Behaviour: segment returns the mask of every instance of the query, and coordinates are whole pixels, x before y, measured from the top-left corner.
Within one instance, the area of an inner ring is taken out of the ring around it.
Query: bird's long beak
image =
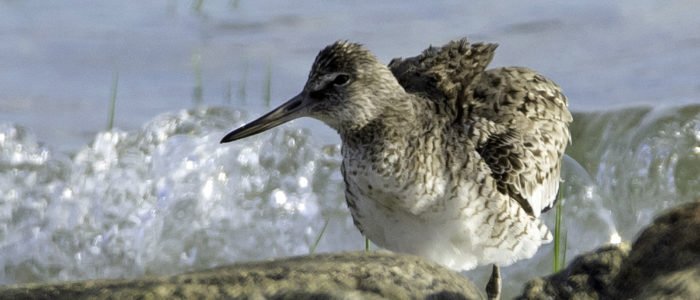
[[[225,143],[251,136],[272,128],[289,121],[306,115],[308,111],[308,99],[305,92],[303,92],[261,117],[227,134],[219,143]]]

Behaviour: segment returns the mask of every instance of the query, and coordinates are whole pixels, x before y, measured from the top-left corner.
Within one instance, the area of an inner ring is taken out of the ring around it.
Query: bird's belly
[[[479,265],[495,263],[501,265],[507,265],[519,259],[531,257],[542,243],[547,241],[543,237],[548,232],[545,226],[537,226],[539,221],[528,216],[517,220],[505,220],[503,224],[498,222],[499,209],[494,207],[489,208],[485,201],[489,200],[476,195],[469,199],[475,187],[468,184],[454,190],[459,196],[442,194],[427,195],[423,193],[416,193],[416,189],[384,189],[380,179],[369,180],[375,184],[370,190],[361,184],[370,183],[349,178],[346,196],[354,219],[363,234],[379,246],[393,251],[418,255],[456,270],[469,270]],[[509,241],[516,238],[521,240]]]

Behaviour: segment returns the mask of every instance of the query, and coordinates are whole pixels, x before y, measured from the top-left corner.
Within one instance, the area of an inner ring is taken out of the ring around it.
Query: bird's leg
[[[498,266],[494,264],[493,267],[491,276],[486,286],[486,290],[487,298],[496,300],[500,299],[501,289],[501,282],[500,271]]]

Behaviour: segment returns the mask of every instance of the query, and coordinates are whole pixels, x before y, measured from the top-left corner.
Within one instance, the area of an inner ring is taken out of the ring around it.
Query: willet
[[[440,47],[430,47],[416,57],[392,60],[387,66],[359,44],[340,41],[328,46],[318,54],[302,92],[272,111],[225,136],[221,144],[256,134],[296,118],[307,116],[320,120],[337,131],[342,139],[342,172],[346,186],[345,197],[355,224],[362,233],[377,245],[393,251],[415,254],[456,270],[470,270],[478,265],[493,264],[495,268],[486,290],[489,297],[500,297],[500,277],[497,266],[509,265],[518,260],[532,257],[540,245],[552,241],[551,233],[538,218],[541,212],[551,208],[559,188],[561,158],[570,139],[568,125],[572,120],[567,101],[558,86],[537,72],[521,67],[507,67],[484,70],[492,59],[497,45],[485,43],[470,44],[463,38]]]

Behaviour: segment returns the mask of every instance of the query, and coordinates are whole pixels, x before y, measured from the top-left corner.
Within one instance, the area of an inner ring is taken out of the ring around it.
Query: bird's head
[[[360,129],[367,124],[381,115],[386,108],[397,104],[392,102],[396,95],[405,92],[386,65],[382,64],[375,56],[359,44],[340,41],[325,47],[318,55],[312,67],[303,91],[285,103],[259,118],[228,134],[222,139],[221,143],[229,142],[259,133],[299,117],[309,116],[322,121],[339,132],[348,132]]]

